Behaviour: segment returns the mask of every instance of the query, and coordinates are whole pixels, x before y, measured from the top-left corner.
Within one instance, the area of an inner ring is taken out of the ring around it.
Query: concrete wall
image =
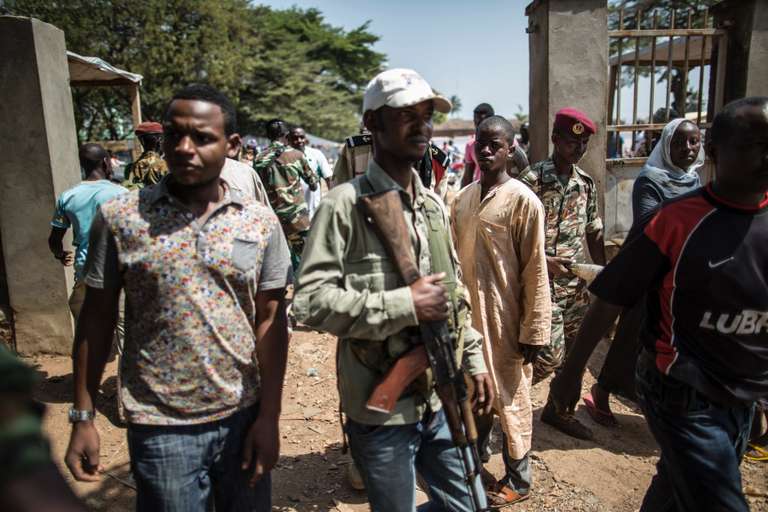
[[[72,271],[53,259],[46,243],[56,196],[80,181],[75,125],[69,80],[64,33],[55,27],[34,19],[6,16],[0,16],[0,23],[0,140],[1,169],[0,176],[0,227],[11,306],[15,313],[15,323],[17,350],[23,354],[48,353],[67,354],[71,351],[73,324],[67,301],[73,282]]]
[[[761,0],[723,0],[711,9],[717,27],[726,29],[728,33],[727,58],[724,97],[724,103],[747,96],[768,95],[768,2]],[[713,81],[709,86],[712,92]],[[714,75],[710,79],[714,81]]]
[[[532,163],[545,159],[550,154],[550,140],[552,121],[549,117],[548,103],[549,99],[549,54],[549,30],[548,26],[549,12],[546,4],[547,0],[538,0],[527,7],[526,12],[528,19],[529,49],[529,131],[530,137],[529,158]]]
[[[755,2],[753,16],[753,23],[751,31],[747,81],[746,86],[746,96],[768,96],[768,2],[763,1]]]
[[[530,90],[531,161],[535,162],[547,157],[552,151],[550,136],[555,113],[563,107],[575,107],[587,113],[598,125],[598,133],[591,138],[587,153],[578,165],[594,178],[600,191],[605,191],[606,155],[606,118],[608,70],[607,0],[538,0],[527,6],[526,13],[529,17]]]

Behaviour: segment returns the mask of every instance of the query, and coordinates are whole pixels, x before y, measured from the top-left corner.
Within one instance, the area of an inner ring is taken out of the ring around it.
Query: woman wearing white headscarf
[[[705,158],[699,129],[694,123],[683,118],[671,120],[664,128],[659,140],[635,182],[632,195],[633,205],[633,226],[630,232],[642,229],[655,212],[662,202],[696,189],[701,185],[699,176],[696,170],[702,166]]]
[[[705,157],[699,129],[694,123],[683,118],[671,120],[665,127],[657,143],[635,182],[632,195],[633,213],[633,224],[626,241],[629,241],[644,228],[663,202],[691,191],[701,186],[700,178],[696,170],[703,165]],[[603,426],[616,426],[617,422],[610,409],[609,397],[612,392],[634,400],[634,370],[638,348],[638,341],[643,315],[643,299],[635,307],[626,309],[622,312],[618,327],[597,382],[583,399],[591,418]]]

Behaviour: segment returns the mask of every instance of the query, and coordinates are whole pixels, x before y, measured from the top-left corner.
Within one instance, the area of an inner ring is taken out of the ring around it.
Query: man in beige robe
[[[504,435],[503,456],[506,476],[490,486],[488,497],[493,506],[502,506],[526,499],[530,494],[531,474],[528,454],[531,448],[532,410],[530,395],[532,376],[532,363],[541,347],[550,341],[551,305],[546,261],[543,206],[534,193],[523,184],[509,176],[507,171],[512,162],[510,154],[513,149],[514,131],[508,121],[497,115],[483,121],[477,128],[476,157],[481,170],[481,179],[462,190],[453,202],[451,218],[464,283],[469,291],[472,309],[472,326],[483,334],[485,358],[497,393],[495,411],[500,417]],[[477,417],[482,446],[490,434],[493,417]]]

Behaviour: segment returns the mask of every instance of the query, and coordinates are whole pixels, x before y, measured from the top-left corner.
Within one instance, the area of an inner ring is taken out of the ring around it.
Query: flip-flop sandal
[[[753,462],[763,462],[768,461],[768,447],[755,444],[749,442],[749,450],[745,453],[744,458]]]
[[[530,492],[526,494],[521,494],[505,485],[500,484],[492,491],[487,491],[487,496],[489,503],[489,508],[493,510],[498,510],[517,503],[527,500],[530,496]]]
[[[619,423],[612,412],[599,409],[595,403],[591,392],[582,398],[582,400],[590,417],[598,424],[608,428],[618,428]]]

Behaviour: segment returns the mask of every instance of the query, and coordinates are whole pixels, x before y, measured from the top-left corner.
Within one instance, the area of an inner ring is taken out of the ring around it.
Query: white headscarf
[[[679,118],[671,121],[664,127],[660,139],[654,148],[646,163],[646,168],[652,168],[653,170],[666,172],[673,177],[692,173],[704,164],[705,156],[702,143],[696,159],[687,169],[682,169],[676,166],[672,161],[670,153],[671,142],[676,131],[680,124],[684,122],[691,122],[684,118]],[[647,170],[644,167],[643,171]]]

